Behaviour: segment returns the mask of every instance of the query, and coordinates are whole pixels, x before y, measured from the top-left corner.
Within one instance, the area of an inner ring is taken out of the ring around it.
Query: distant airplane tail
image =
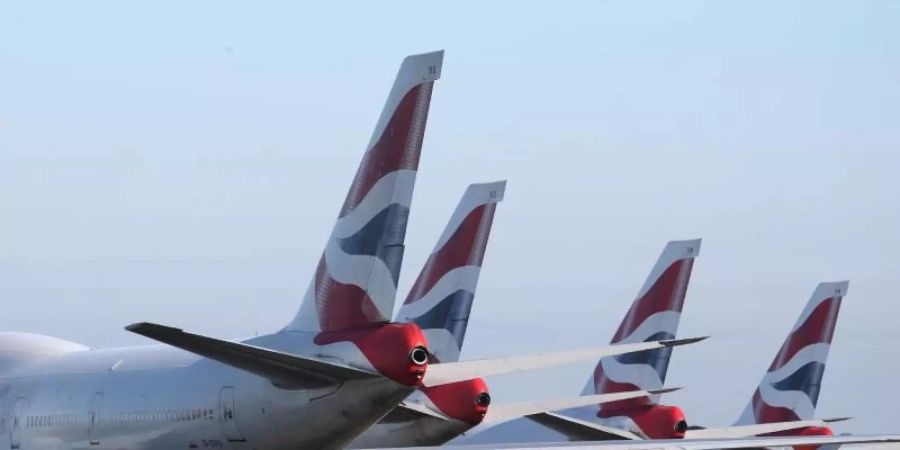
[[[736,424],[741,425],[808,420],[813,419],[828,355],[842,300],[847,293],[849,282],[820,283],[817,287],[756,390],[750,402]]]
[[[676,336],[694,260],[700,253],[701,239],[680,241],[672,241],[667,244],[611,341],[612,344],[641,342],[663,339],[671,339]],[[663,387],[665,381],[672,348],[664,348],[644,352],[603,358],[599,362],[581,395],[608,394],[638,390],[656,390]],[[623,428],[650,438],[682,438],[687,427],[683,412],[677,407],[658,405],[658,394],[601,404],[597,415],[604,423]]]
[[[330,332],[357,329],[371,324],[388,322],[392,312],[403,254],[407,221],[430,104],[433,82],[440,78],[443,51],[410,56],[403,61],[359,167],[299,311],[295,317],[286,327],[286,331]]]
[[[701,239],[681,241],[672,241],[667,244],[611,341],[612,344],[639,342],[675,338],[694,260],[699,254]],[[601,359],[582,394],[604,394],[636,390],[650,390],[663,388],[672,349],[661,349],[641,353]],[[649,396],[620,403],[610,403],[603,406],[604,410],[611,411],[632,406],[652,404],[656,401]]]
[[[423,330],[428,340],[431,353],[436,360],[442,362],[458,361],[465,334],[497,203],[503,200],[506,181],[469,185],[436,245],[415,282],[397,316],[397,321],[417,323]]]

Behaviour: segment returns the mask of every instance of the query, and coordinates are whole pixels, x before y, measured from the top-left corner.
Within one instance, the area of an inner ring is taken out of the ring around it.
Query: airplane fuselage
[[[184,448],[271,449],[339,448],[379,419],[414,389],[385,378],[347,381],[323,388],[309,389],[280,389],[266,379],[165,345],[150,346],[74,351],[58,355],[29,358],[4,371],[0,378],[0,404],[2,408],[0,448],[31,450],[94,449],[168,449]],[[254,345],[281,350],[326,357],[330,350],[346,350],[351,344],[344,342],[322,346],[314,353],[309,353],[313,344],[304,333],[280,333],[249,340]]]

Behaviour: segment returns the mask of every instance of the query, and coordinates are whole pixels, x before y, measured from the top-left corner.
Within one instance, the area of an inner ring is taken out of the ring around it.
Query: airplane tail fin
[[[692,270],[694,259],[699,255],[701,239],[668,242],[610,343],[631,343],[675,338],[686,293]],[[636,390],[650,390],[663,388],[672,348],[662,348],[645,352],[604,358],[600,360],[586,386],[582,395],[615,393]],[[658,404],[658,394],[601,405],[601,413],[620,411],[641,406]]]
[[[497,203],[503,200],[506,181],[492,183],[474,184],[468,187],[398,313],[397,320],[416,323],[425,333],[432,355],[440,362],[458,361],[465,334]]]
[[[408,216],[431,98],[433,84],[440,76],[444,51],[410,56],[404,59],[353,181],[300,309],[294,319],[285,327],[285,331],[338,331],[363,327],[370,324],[388,322],[392,312],[403,253]]]
[[[736,425],[743,425],[793,421],[813,419],[830,346],[842,300],[847,293],[849,282],[844,281],[819,284],[770,366]]]

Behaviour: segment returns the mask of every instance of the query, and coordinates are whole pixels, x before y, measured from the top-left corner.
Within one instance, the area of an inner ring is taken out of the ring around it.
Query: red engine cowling
[[[833,434],[832,430],[827,427],[805,427],[800,429],[787,430],[775,433],[766,434],[765,436],[832,436]],[[793,446],[794,450],[815,450],[819,448],[819,446],[811,445],[803,445],[801,446]]]
[[[640,430],[636,430],[651,439],[683,439],[688,427],[683,410],[677,406],[654,405],[646,405],[626,410],[612,411],[605,411],[601,417],[623,416],[628,417],[635,423]]]
[[[417,325],[408,323],[385,323],[364,328],[342,331],[322,332],[315,336],[314,342],[319,345],[324,345],[335,342],[348,341],[356,345],[371,365],[380,373],[398,383],[410,386],[418,386],[424,376],[429,360],[429,355],[427,349],[427,342],[423,332]]]
[[[474,425],[481,423],[487,412],[491,399],[486,383],[483,379],[479,378],[438,386],[419,388],[439,410],[446,415],[455,419]]]

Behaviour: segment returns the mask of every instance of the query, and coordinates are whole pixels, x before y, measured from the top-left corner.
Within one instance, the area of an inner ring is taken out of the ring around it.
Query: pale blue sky
[[[666,240],[704,237],[682,323],[682,335],[712,334],[710,341],[675,352],[668,382],[688,387],[666,399],[685,408],[692,423],[723,426],[736,419],[817,281],[851,279],[819,404],[820,416],[855,416],[839,431],[896,432],[900,273],[900,2],[696,2],[456,2],[452,8],[421,3],[259,2],[11,2],[0,4],[0,295],[6,304],[0,328],[52,334],[96,346],[146,342],[122,330],[127,323],[148,319],[218,336],[239,336],[279,329],[295,312],[401,58],[407,54],[446,48],[443,76],[435,90],[399,292],[404,295],[467,183],[509,178],[507,199],[499,208],[464,357],[601,344],[607,342]],[[497,401],[577,394],[592,363],[490,381]]]

